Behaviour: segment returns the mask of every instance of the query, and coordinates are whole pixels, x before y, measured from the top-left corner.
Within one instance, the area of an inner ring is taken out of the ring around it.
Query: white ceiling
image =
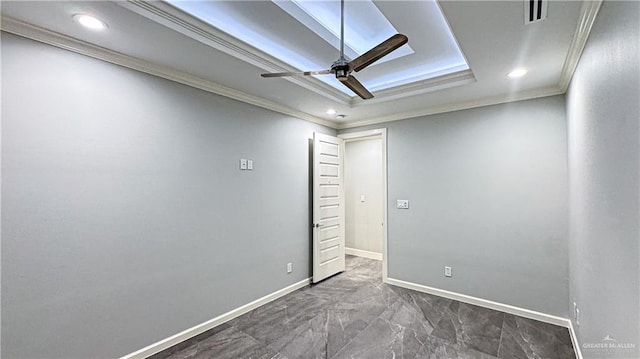
[[[524,25],[524,1],[438,1],[439,5],[469,65],[469,70],[373,92],[376,98],[369,100],[356,99],[315,78],[262,79],[259,74],[264,72],[297,70],[289,65],[163,2],[2,1],[2,30],[14,33],[194,86],[305,119],[339,128],[391,120],[509,101],[563,93],[590,29],[588,22],[596,16],[582,1],[549,1],[546,20]],[[236,11],[246,11],[247,17],[264,16],[265,24],[286,24],[291,27],[291,42],[312,44],[311,48],[295,47],[300,51],[329,66],[337,57],[335,46],[323,41],[272,3],[265,1],[233,1]],[[428,47],[435,34],[428,31],[421,7],[426,5],[419,1],[374,1],[376,5],[398,31],[408,36],[410,46],[422,52],[437,51]],[[373,81],[387,71],[407,68],[413,54],[368,68],[357,75],[362,82]],[[71,19],[75,13],[90,13],[109,23],[109,30],[98,32],[86,30]],[[526,66],[530,73],[516,81],[505,75],[514,68]],[[328,107],[348,116],[343,120],[336,120],[334,115],[325,114]]]

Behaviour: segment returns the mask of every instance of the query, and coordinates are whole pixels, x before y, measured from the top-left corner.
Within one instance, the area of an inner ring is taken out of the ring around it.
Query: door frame
[[[345,144],[348,142],[373,139],[381,139],[382,167],[382,173],[383,191],[382,195],[383,201],[383,251],[382,256],[383,260],[382,273],[382,279],[383,283],[387,283],[388,273],[388,246],[387,242],[388,232],[388,220],[387,211],[388,213],[387,178],[388,174],[387,169],[387,129],[385,128],[341,134],[336,137],[343,139]]]

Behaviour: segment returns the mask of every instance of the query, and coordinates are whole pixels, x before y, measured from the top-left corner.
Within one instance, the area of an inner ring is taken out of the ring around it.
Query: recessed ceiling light
[[[90,29],[95,30],[102,30],[108,28],[107,24],[103,21],[99,19],[89,15],[83,14],[75,14],[73,17],[74,21]]]
[[[336,110],[332,109],[329,109],[325,112],[329,115],[332,115],[336,114]]]
[[[529,71],[525,68],[519,68],[515,69],[506,75],[510,78],[518,78],[524,76]]]

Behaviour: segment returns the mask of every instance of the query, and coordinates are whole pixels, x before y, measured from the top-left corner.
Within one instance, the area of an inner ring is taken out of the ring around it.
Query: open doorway
[[[387,211],[387,198],[386,129],[373,130],[339,135],[344,141],[344,155],[345,223],[345,255],[353,259],[364,258],[371,260],[381,261],[382,273],[382,281],[386,283],[387,273],[387,231],[386,227]]]

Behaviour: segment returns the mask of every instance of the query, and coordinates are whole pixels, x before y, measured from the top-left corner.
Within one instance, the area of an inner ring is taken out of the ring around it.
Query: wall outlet
[[[291,273],[292,271],[292,263],[287,263],[287,273]]]
[[[452,267],[450,266],[445,266],[444,269],[444,276],[447,277],[452,277]]]
[[[409,201],[407,200],[397,200],[397,208],[400,209],[409,209]]]

